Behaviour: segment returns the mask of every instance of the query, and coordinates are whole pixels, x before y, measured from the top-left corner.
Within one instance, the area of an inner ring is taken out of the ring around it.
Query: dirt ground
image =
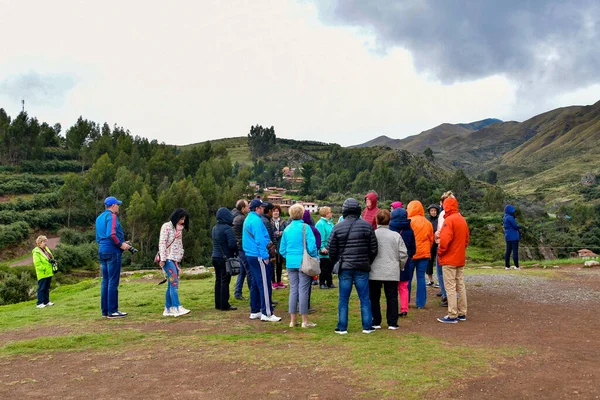
[[[415,333],[440,338],[446,342],[474,346],[523,348],[523,354],[497,362],[489,375],[475,378],[464,376],[448,389],[429,392],[424,398],[469,399],[561,399],[565,398],[600,399],[600,320],[596,318],[599,308],[600,270],[583,270],[576,267],[564,267],[557,271],[559,279],[549,279],[532,275],[507,275],[500,271],[491,275],[467,276],[468,306],[468,321],[453,325],[446,325],[435,322],[435,318],[446,314],[434,295],[435,289],[428,289],[428,306],[423,310],[410,309],[411,319],[401,321],[401,333]],[[26,398],[75,399],[90,397],[97,399],[145,398],[212,399],[297,399],[344,399],[369,397],[366,389],[358,385],[351,372],[342,369],[323,371],[294,367],[264,368],[245,362],[234,363],[207,356],[207,349],[188,350],[184,348],[168,351],[158,348],[128,353],[125,359],[122,354],[79,352],[0,358],[0,398]],[[182,320],[178,324],[168,324],[178,331],[195,331],[199,326]],[[283,349],[270,348],[265,342],[265,351],[272,351],[275,357],[297,357],[302,355],[288,353]],[[46,336],[66,334],[60,328],[43,332]],[[11,332],[0,336],[1,341],[11,340]],[[20,332],[21,337],[35,337],[34,333]],[[156,330],[157,326],[149,324],[143,329]]]

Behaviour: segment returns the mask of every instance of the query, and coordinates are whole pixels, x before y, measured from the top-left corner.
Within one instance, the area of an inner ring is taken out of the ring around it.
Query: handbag
[[[332,271],[333,274],[339,274],[341,267],[342,260],[343,256],[343,254],[348,238],[353,226],[356,221],[354,221],[350,226],[344,245],[341,252],[340,251],[340,256],[338,260],[334,265]]]
[[[241,270],[241,265],[239,259],[234,257],[233,258],[229,258],[225,256],[225,253],[222,248],[220,244],[221,243],[217,243],[223,255],[223,259],[225,260],[226,273],[231,276],[234,276],[240,274]]]
[[[303,256],[300,269],[302,273],[311,277],[315,277],[321,273],[320,264],[320,260],[316,257],[312,257],[308,252],[306,248],[306,224],[303,224]]]

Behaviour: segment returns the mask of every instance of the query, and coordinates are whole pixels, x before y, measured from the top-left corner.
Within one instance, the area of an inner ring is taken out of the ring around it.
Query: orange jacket
[[[416,252],[412,259],[414,260],[431,258],[431,248],[434,242],[434,236],[432,224],[424,216],[424,207],[420,201],[414,200],[409,203],[407,207],[408,217],[411,221],[410,224],[415,236],[416,246]]]
[[[440,234],[440,241],[438,249],[438,261],[440,265],[444,265],[456,267],[461,267],[465,265],[466,261],[466,248],[469,242],[469,229],[466,221],[463,216],[459,213],[458,202],[455,198],[449,198],[443,201],[443,207],[445,211],[445,217]]]

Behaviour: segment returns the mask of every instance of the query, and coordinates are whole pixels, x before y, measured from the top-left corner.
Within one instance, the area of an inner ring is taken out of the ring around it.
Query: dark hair
[[[273,210],[277,209],[281,215],[282,210],[280,206],[281,205],[274,204],[273,206]]]
[[[181,218],[185,217],[185,219],[184,226],[185,230],[189,230],[189,215],[184,208],[178,208],[170,215],[170,220],[173,226],[176,226],[178,222]]]
[[[376,221],[378,225],[389,225],[391,218],[391,214],[389,210],[385,209],[381,209],[377,212],[376,217]]]

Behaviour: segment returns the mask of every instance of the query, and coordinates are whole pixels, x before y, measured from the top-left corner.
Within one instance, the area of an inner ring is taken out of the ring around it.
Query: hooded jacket
[[[469,242],[469,229],[466,221],[463,216],[459,213],[458,202],[455,198],[447,198],[443,203],[445,214],[444,224],[440,234],[440,241],[438,249],[438,260],[441,266],[463,267],[466,262],[466,248]]]
[[[362,219],[370,223],[374,229],[377,229],[376,219],[376,215],[379,210],[377,206],[378,196],[375,192],[370,192],[364,197],[371,200],[371,207],[365,209],[362,215]]]
[[[305,210],[302,218],[303,222],[309,226],[312,231],[316,241],[317,250],[321,248],[321,235],[319,231],[315,226],[314,222],[308,210]]]
[[[430,221],[433,226],[433,231],[436,232],[437,230],[439,218],[440,210],[439,206],[436,204],[430,204],[428,208],[427,209],[427,214],[426,218]],[[431,208],[436,208],[437,212],[435,217],[432,217],[429,212]]]
[[[375,232],[378,243],[378,254],[371,266],[371,270],[369,276],[369,280],[384,281],[400,281],[400,276],[401,268],[405,266],[407,259],[407,250],[403,240],[399,233],[393,231],[386,225],[380,225]]]
[[[408,217],[412,221],[410,223],[414,233],[416,244],[416,251],[413,260],[428,259],[431,257],[431,250],[434,240],[434,234],[432,225],[424,216],[424,209],[421,202],[417,200],[414,200],[409,203],[407,207]]]
[[[520,230],[521,228],[519,224],[517,224],[515,219],[514,214],[516,210],[514,206],[508,204],[505,208],[505,214],[503,218],[503,223],[505,238],[506,241],[515,241],[520,240]]]
[[[49,260],[49,259],[40,247],[36,247],[32,250],[33,262],[35,268],[37,280],[54,276],[52,265]],[[46,247],[46,251],[53,257],[52,253],[48,247]]]
[[[322,216],[318,222],[317,222],[315,226],[318,230],[320,234],[321,238],[321,246],[318,247],[319,253],[319,258],[329,258],[329,254],[321,254],[322,250],[327,248],[329,243],[329,239],[334,226],[331,220],[328,220]]]
[[[286,259],[286,268],[290,269],[294,269],[300,268],[303,257],[305,243],[307,251],[311,256],[316,257],[317,255],[317,247],[314,234],[309,225],[300,220],[293,220],[286,228],[283,232],[279,249],[280,254]],[[303,230],[305,231],[306,237],[306,243],[303,239],[304,234]]]
[[[230,258],[237,256],[238,248],[234,233],[232,228],[233,220],[233,216],[230,210],[224,207],[220,207],[216,213],[217,223],[213,228],[212,233],[213,246],[212,255],[213,258],[221,258],[225,257]]]
[[[393,210],[391,215],[390,230],[400,233],[407,249],[408,261],[409,263],[416,251],[416,246],[414,233],[411,227],[411,220],[407,216],[407,211],[402,208]],[[408,281],[411,277],[408,266],[400,273],[400,281]]]
[[[243,251],[242,242],[242,237],[243,225],[246,215],[244,214],[236,208],[231,211],[233,218],[233,230],[236,241],[238,247],[238,251]]]

